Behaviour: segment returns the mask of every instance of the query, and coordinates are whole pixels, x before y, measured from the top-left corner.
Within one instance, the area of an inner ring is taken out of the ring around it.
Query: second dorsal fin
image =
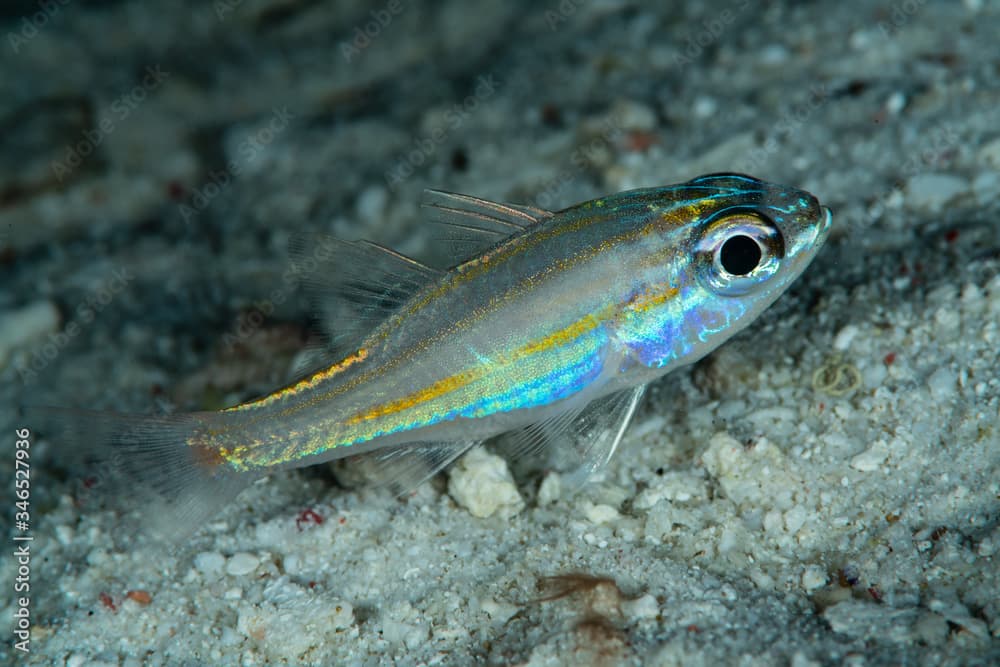
[[[436,190],[425,190],[422,204],[427,221],[442,227],[445,235],[439,240],[449,245],[454,263],[458,264],[481,253],[509,236],[516,234],[550,216],[550,212],[530,206],[502,204],[466,195]]]
[[[332,349],[340,350],[353,349],[377,326],[415,293],[444,273],[376,243],[368,241],[347,241],[321,234],[301,234],[294,236],[289,245],[293,274],[308,292],[318,319]]]

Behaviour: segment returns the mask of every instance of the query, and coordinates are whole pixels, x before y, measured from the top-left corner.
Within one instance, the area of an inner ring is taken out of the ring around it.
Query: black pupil
[[[722,246],[720,254],[720,261],[723,268],[732,275],[746,275],[753,271],[758,265],[762,256],[761,250],[755,240],[745,235],[735,235],[726,240]]]

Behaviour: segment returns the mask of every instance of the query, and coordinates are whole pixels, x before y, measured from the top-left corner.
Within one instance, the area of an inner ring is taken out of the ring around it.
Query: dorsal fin
[[[502,204],[466,195],[436,190],[425,190],[422,205],[429,222],[442,226],[446,236],[436,239],[448,244],[456,265],[483,252],[512,234],[516,234],[550,216],[550,212],[530,206]]]
[[[293,237],[289,245],[293,274],[308,292],[318,319],[332,349],[352,350],[377,326],[415,293],[444,274],[418,261],[371,241],[347,241],[321,234],[301,234]]]

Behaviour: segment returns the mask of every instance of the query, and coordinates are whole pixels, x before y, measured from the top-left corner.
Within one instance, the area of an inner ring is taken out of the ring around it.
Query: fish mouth
[[[798,276],[815,257],[829,236],[832,225],[832,211],[827,207],[821,205],[821,216],[814,227],[811,235],[800,245],[798,250],[791,257],[791,268],[790,272],[791,280]]]
[[[806,238],[805,242],[800,245],[800,249],[797,254],[807,257],[814,255],[825,242],[829,236],[832,225],[832,212],[828,207],[820,206],[820,210],[821,214],[815,225],[813,225],[812,234]]]
[[[821,205],[821,210],[823,215],[823,219],[818,227],[813,243],[819,246],[824,243],[829,235],[832,224],[832,211],[827,207]]]

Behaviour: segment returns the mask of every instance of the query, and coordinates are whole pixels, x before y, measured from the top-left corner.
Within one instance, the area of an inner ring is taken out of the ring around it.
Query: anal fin
[[[387,488],[396,495],[403,495],[411,491],[448,466],[479,441],[455,441],[453,442],[418,442],[401,445],[350,458],[345,461],[346,466],[361,466],[366,486],[382,487]]]

